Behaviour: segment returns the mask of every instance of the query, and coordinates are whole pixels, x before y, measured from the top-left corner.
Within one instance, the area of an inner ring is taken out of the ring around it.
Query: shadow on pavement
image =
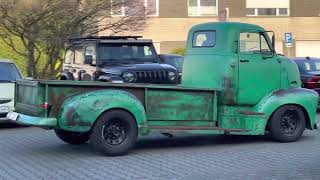
[[[0,130],[5,129],[10,129],[19,128],[26,127],[28,126],[24,126],[18,125],[14,123],[7,122],[5,123],[0,123]]]
[[[188,147],[201,146],[224,145],[229,144],[227,145],[238,144],[261,143],[272,142],[272,139],[268,136],[246,136],[224,135],[195,135],[191,136],[190,135],[186,136],[176,136],[172,138],[166,137],[149,138],[141,139],[137,142],[135,149],[146,149],[165,148]]]

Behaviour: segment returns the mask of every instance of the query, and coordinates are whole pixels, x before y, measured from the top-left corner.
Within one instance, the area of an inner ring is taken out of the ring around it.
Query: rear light
[[[44,102],[42,106],[43,109],[46,110],[48,109],[48,103],[46,102]]]
[[[320,86],[320,76],[314,76],[310,78],[306,83],[305,87],[309,89],[313,89],[318,88],[320,87],[319,84]]]

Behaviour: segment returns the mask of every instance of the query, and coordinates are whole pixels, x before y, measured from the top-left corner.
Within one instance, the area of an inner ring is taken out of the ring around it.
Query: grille
[[[170,79],[169,81],[168,76],[169,71],[161,70],[155,70],[151,71],[138,71],[134,72],[136,76],[136,82],[141,83],[170,83]]]

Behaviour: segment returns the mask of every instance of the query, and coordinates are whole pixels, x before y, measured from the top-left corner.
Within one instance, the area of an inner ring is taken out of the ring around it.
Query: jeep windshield
[[[113,43],[115,44],[100,44],[98,48],[99,56],[99,64],[129,64],[148,63],[158,63],[159,61],[155,50],[152,44],[139,43],[135,44],[117,44]]]
[[[12,63],[2,62],[0,62],[0,83],[3,82],[12,82],[18,80],[16,79],[21,79],[22,77],[16,66]]]

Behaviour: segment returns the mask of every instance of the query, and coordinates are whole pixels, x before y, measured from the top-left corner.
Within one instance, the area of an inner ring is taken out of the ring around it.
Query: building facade
[[[145,38],[149,38],[153,39],[159,52],[164,53],[171,53],[175,48],[184,48],[188,31],[193,25],[206,22],[215,22],[219,21],[218,15],[223,9],[228,9],[229,15],[228,21],[232,21],[259,24],[269,30],[275,31],[276,37],[276,48],[278,53],[284,54],[290,57],[303,57],[307,56],[320,57],[320,0],[270,0],[266,1],[260,0],[144,0],[148,12],[152,12],[149,17],[146,29],[142,34]],[[285,41],[285,33],[292,33],[293,37],[293,42],[291,47],[287,47]]]

